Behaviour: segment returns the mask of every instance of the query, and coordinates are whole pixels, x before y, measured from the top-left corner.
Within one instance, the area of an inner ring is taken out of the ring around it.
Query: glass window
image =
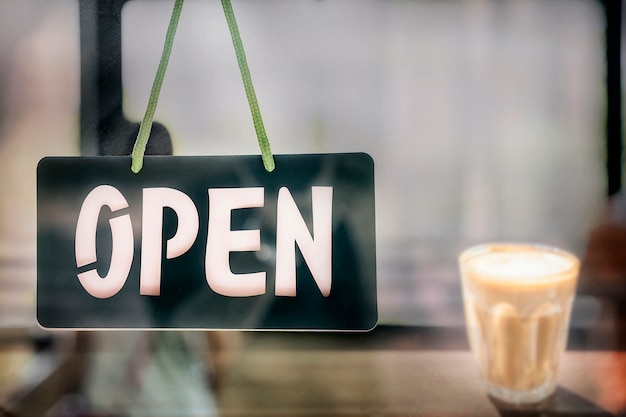
[[[134,124],[142,119],[162,49],[173,1],[133,0],[1,0],[0,5],[0,415],[139,415],[296,414],[406,414],[418,409],[438,416],[478,410],[477,415],[496,415],[496,410],[478,386],[466,341],[457,255],[470,245],[495,240],[545,242],[585,256],[590,239],[600,238],[595,266],[610,279],[600,283],[607,292],[617,289],[626,269],[620,249],[626,248],[626,229],[615,222],[597,230],[607,205],[605,165],[605,24],[601,0],[322,0],[232,0],[273,153],[368,152],[375,160],[378,299],[381,327],[367,334],[268,332],[43,332],[35,324],[36,253],[36,166],[43,156],[94,153],[95,122],[81,113],[81,104],[92,104],[98,98],[80,85],[89,71],[81,72],[81,7],[120,4],[123,116]],[[219,1],[186,0],[155,118],[169,130],[176,155],[260,154],[223,10]],[[577,296],[571,327],[590,330],[576,341],[584,349],[611,349],[604,352],[568,352],[563,361],[566,388],[553,404],[571,409],[624,411],[624,354],[624,302],[619,295],[601,308],[597,298]],[[112,57],[116,51],[92,51],[95,61],[83,60],[83,71],[96,65],[95,56]],[[59,398],[37,397],[37,392],[58,393]],[[54,389],[31,390],[41,382]]]
[[[603,153],[604,84],[603,23],[600,6],[590,1],[340,1],[241,1],[234,6],[269,138],[275,153],[304,153],[365,151],[373,156],[376,166],[378,276],[381,323],[420,325],[462,325],[456,256],[464,246],[487,240],[527,240],[545,242],[581,253],[590,227],[597,219],[605,188]],[[175,155],[255,154],[259,152],[228,29],[219,3],[193,0],[185,3],[156,116],[172,133]],[[124,110],[132,121],[142,120],[172,7],[168,2],[136,0],[126,3],[123,12],[123,62]]]

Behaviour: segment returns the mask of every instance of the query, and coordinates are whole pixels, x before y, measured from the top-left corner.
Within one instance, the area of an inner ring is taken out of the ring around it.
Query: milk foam
[[[573,262],[566,257],[550,253],[544,253],[536,251],[525,251],[521,252],[509,251],[503,252],[496,252],[478,256],[470,261],[470,269],[476,274],[488,279],[536,281],[546,277],[565,272],[574,266]]]

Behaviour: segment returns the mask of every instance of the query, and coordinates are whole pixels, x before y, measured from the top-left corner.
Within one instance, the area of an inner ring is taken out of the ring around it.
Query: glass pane
[[[489,240],[526,240],[564,247],[584,257],[591,229],[600,221],[605,204],[604,147],[605,84],[604,23],[600,2],[593,0],[478,0],[436,1],[414,0],[232,0],[266,126],[275,154],[368,151],[376,163],[379,328],[368,334],[254,332],[100,332],[48,333],[37,329],[34,318],[36,267],[36,164],[43,155],[79,155],[80,102],[79,0],[3,0],[0,4],[0,308],[0,415],[299,415],[408,414],[450,415],[476,411],[474,415],[498,415],[479,384],[465,334],[457,256],[467,246]],[[156,116],[170,130],[176,155],[259,154],[258,147],[225,19],[218,1],[186,0]],[[562,363],[564,390],[554,405],[587,413],[624,410],[624,355],[612,350],[624,350],[622,298],[616,297],[601,307],[595,297],[577,297],[571,327],[582,330],[573,342],[581,349],[612,349],[604,352],[567,352]],[[134,123],[142,118],[158,62],[173,1],[122,0],[124,116]],[[624,272],[620,250],[626,243],[610,240],[599,252],[613,254]],[[620,282],[608,281],[609,293]]]
[[[462,325],[456,256],[464,246],[487,240],[532,240],[558,245],[580,253],[603,200],[603,23],[600,7],[591,1],[469,1],[447,2],[353,0],[334,2],[237,1],[234,6],[269,138],[275,153],[366,151],[372,155],[376,164],[379,304],[382,322],[419,325]],[[172,132],[175,154],[255,154],[259,152],[227,26],[219,2],[186,1],[156,116]],[[125,113],[135,122],[142,118],[160,53],[172,5],[167,2],[135,0],[126,4],[123,13],[123,73]]]
[[[80,89],[78,3],[65,0],[41,1],[9,1],[0,5],[0,178],[0,291],[0,327],[34,327],[36,263],[36,167],[39,160],[46,155],[78,155],[78,112]]]

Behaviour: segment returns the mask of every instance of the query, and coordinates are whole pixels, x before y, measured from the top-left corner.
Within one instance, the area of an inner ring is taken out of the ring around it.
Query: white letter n
[[[333,188],[326,186],[315,186],[311,188],[312,196],[313,238],[291,194],[287,188],[283,187],[279,190],[277,208],[276,274],[276,284],[275,293],[279,296],[296,296],[296,281],[295,244],[297,243],[310,272],[323,296],[327,297],[330,293],[332,281],[332,196]]]

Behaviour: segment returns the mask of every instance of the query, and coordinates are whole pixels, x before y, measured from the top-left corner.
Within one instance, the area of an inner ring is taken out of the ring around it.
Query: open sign
[[[300,249],[304,259],[323,296],[329,296],[332,282],[331,254],[332,246],[332,187],[311,187],[315,238],[311,236],[288,188],[279,189],[276,226],[276,295],[296,296],[295,243]],[[260,251],[260,230],[230,230],[231,210],[264,207],[264,187],[248,188],[208,188],[209,203],[205,269],[207,283],[212,290],[221,295],[235,297],[260,295],[265,293],[266,273],[232,274],[228,254],[232,251]],[[143,188],[141,263],[139,294],[144,295],[159,296],[161,291],[162,239],[163,210],[168,207],[175,212],[178,222],[176,233],[166,241],[165,252],[168,259],[180,256],[191,248],[198,234],[199,216],[194,202],[183,192],[167,187]],[[78,274],[78,279],[87,292],[97,298],[109,298],[118,293],[126,282],[134,256],[132,223],[129,213],[110,219],[113,247],[108,275],[101,277],[95,267]],[[100,184],[88,194],[81,207],[76,228],[75,249],[77,267],[97,263],[96,238],[99,213],[104,206],[109,206],[114,213],[129,206],[126,199],[114,186]]]
[[[270,174],[264,170],[259,157],[146,157],[143,170],[137,175],[129,170],[129,157],[43,158],[38,167],[38,250],[37,319],[46,328],[318,329],[341,330],[370,330],[377,322],[373,160],[365,154],[276,156],[277,169]]]

